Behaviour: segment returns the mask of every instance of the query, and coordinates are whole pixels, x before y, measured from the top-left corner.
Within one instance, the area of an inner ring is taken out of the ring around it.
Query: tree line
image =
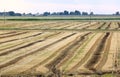
[[[22,16],[22,14],[20,13],[15,13],[14,11],[10,11],[8,12],[0,12],[0,16],[5,16],[3,15],[8,16]]]
[[[79,15],[83,16],[92,15],[96,15],[92,12],[88,13],[89,12],[81,12],[77,10],[73,11],[69,11],[65,10],[62,12],[51,12],[53,13],[49,12],[44,12],[43,14],[35,13],[37,14],[27,13],[15,13],[14,11],[4,12],[0,12],[0,16],[58,16],[61,15],[59,16],[64,15],[66,16],[71,15]],[[118,11],[114,14],[112,15],[120,15],[119,11]]]
[[[51,13],[49,12],[45,12],[44,11],[43,16],[53,15],[94,15],[93,11],[92,13],[91,11],[90,14],[87,13],[89,12],[81,12],[77,10],[69,12],[69,11],[66,10],[62,12],[55,12]]]

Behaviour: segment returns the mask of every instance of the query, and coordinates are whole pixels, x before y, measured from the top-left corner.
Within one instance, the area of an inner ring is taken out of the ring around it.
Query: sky
[[[42,13],[47,11],[52,12],[60,12],[66,10],[71,11],[78,10],[82,12],[83,11],[89,12],[93,11],[96,14],[112,14],[116,12],[116,11],[120,11],[120,0],[0,0],[0,12],[4,11],[5,8],[5,11],[13,11],[22,13],[26,12],[24,13],[39,13],[37,12]]]

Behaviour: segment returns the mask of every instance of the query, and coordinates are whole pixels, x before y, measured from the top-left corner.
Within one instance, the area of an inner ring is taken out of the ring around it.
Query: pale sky
[[[82,11],[90,12],[90,10],[94,12],[95,13],[101,13],[110,14],[110,13],[112,14],[116,12],[116,11],[120,11],[120,0],[0,0],[0,13],[2,10],[3,12],[5,8],[6,11],[12,11],[19,12],[23,13],[23,12],[27,13],[32,12],[30,13],[35,13],[39,12],[42,13],[46,11],[50,11],[51,12],[55,11],[58,12],[66,10],[71,11],[77,10]]]

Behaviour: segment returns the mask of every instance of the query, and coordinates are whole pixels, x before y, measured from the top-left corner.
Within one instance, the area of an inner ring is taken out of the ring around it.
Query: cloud
[[[6,11],[15,10],[13,11],[22,12],[28,12],[26,13],[30,12],[35,13],[39,12],[41,13],[45,11],[51,11],[49,12],[58,11],[62,11],[66,10],[71,11],[76,10],[85,11],[89,12],[90,10],[95,12],[96,13],[114,13],[115,11],[119,11],[120,5],[119,6],[120,1],[118,0],[0,0],[0,9],[1,9],[0,11],[4,11],[2,10],[6,9]]]
[[[5,9],[7,11],[14,10],[15,11],[19,11],[20,12],[29,10],[32,6],[33,8],[33,5],[31,4],[26,3],[24,0],[0,0],[0,8],[1,10],[0,11],[3,11]]]

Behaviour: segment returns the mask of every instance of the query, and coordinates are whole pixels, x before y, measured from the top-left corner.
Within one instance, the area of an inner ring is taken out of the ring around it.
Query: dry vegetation
[[[50,77],[68,77],[70,76],[83,77],[83,75],[94,75],[96,74],[99,75],[116,73],[120,73],[120,62],[119,58],[120,42],[120,32],[119,34],[120,26],[120,22],[91,22],[69,21],[36,21],[28,22],[16,21],[14,22],[10,21],[5,24],[2,23],[4,22],[0,22],[0,72],[0,76],[13,76],[13,77],[18,75],[23,77],[28,75],[28,77],[33,75],[39,77],[43,76]],[[15,28],[19,29],[17,30],[13,29]],[[20,30],[22,29],[27,29],[25,30]]]

